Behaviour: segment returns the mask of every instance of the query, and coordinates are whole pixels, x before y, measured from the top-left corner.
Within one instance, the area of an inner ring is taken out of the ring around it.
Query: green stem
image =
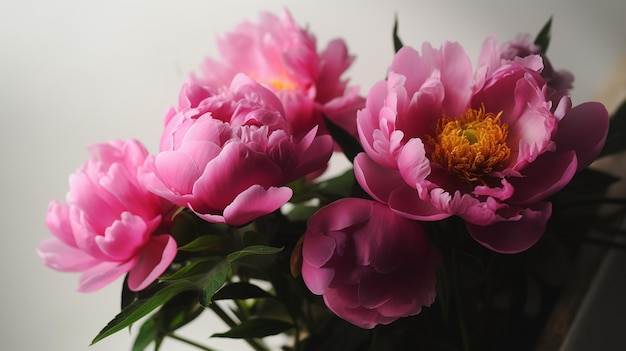
[[[463,345],[463,350],[468,351],[471,349],[470,346],[469,336],[465,322],[465,318],[463,308],[461,297],[461,292],[460,285],[459,281],[460,277],[458,270],[458,261],[457,254],[456,250],[453,250],[452,253],[454,284],[455,293],[454,291],[456,305],[457,317]]]
[[[201,350],[208,351],[216,351],[203,345],[197,343],[191,340],[184,338],[173,333],[170,333],[168,336],[174,339],[182,342],[195,347]]]
[[[238,324],[216,303],[212,303],[210,306],[211,310],[219,316],[230,328],[234,328]],[[267,347],[255,339],[248,338],[243,339],[256,351],[270,351]]]

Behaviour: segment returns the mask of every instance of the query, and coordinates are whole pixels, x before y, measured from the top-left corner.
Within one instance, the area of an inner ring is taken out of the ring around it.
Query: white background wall
[[[390,34],[395,13],[399,18],[401,36],[406,45],[419,46],[425,40],[438,45],[444,40],[460,41],[474,58],[485,35],[496,34],[502,41],[510,39],[518,32],[536,33],[550,16],[554,14],[553,39],[549,53],[556,68],[569,68],[576,76],[574,103],[597,98],[595,93],[609,77],[611,69],[626,53],[626,2],[619,0],[576,1],[572,0],[528,0],[524,1],[380,0],[370,2],[353,0],[284,1],[256,0],[125,0],[96,1],[92,0],[0,0],[0,261],[0,343],[3,350],[77,351],[82,350],[129,350],[133,339],[125,332],[121,332],[91,347],[90,340],[118,311],[121,281],[95,293],[83,294],[75,292],[77,275],[57,272],[43,266],[34,252],[38,244],[50,235],[43,223],[48,201],[63,198],[68,188],[67,177],[87,158],[86,145],[114,138],[138,138],[155,153],[165,110],[176,101],[179,87],[205,56],[215,54],[214,36],[232,29],[237,23],[261,10],[277,12],[286,5],[300,24],[307,24],[317,37],[320,49],[333,37],[343,37],[358,58],[349,73],[365,94],[374,82],[383,78],[393,53]],[[200,341],[225,328],[206,319],[185,331]],[[227,350],[244,349],[216,340],[207,344]],[[166,342],[164,350],[187,350],[176,342]]]

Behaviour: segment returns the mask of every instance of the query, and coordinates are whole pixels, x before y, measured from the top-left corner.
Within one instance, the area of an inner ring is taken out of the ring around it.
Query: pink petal
[[[403,179],[409,186],[413,186],[424,181],[430,173],[430,162],[426,156],[425,153],[424,145],[421,140],[417,138],[413,138],[408,141],[401,150],[398,157],[398,168]]]
[[[421,200],[416,190],[406,186],[404,187],[399,187],[390,194],[389,199],[389,206],[393,211],[406,218],[425,221],[434,221],[444,219],[451,216],[451,214],[435,207],[431,201]]]
[[[207,164],[202,175],[193,186],[193,195],[201,200],[206,206],[218,210],[224,209],[233,202],[236,196],[255,185],[259,185],[263,188],[280,184],[283,177],[282,170],[268,158],[266,154],[254,151],[241,142],[233,141],[225,145],[220,155]],[[209,213],[202,208],[194,208],[202,213]],[[254,193],[259,195],[258,190]]]
[[[557,146],[557,150],[575,150],[578,161],[577,172],[586,167],[597,157],[603,147],[608,133],[609,121],[609,115],[604,105],[596,102],[587,102],[572,108],[559,123],[557,132],[553,139]]]
[[[544,154],[522,170],[523,177],[510,177],[509,180],[515,191],[513,195],[509,200],[510,203],[521,205],[531,204],[542,200],[553,194],[564,187],[573,177],[577,169],[577,160],[574,151],[569,151],[561,154],[550,152]]]
[[[201,174],[201,172],[195,162],[187,155],[181,152],[173,151],[163,151],[158,154],[154,161],[155,174],[174,194],[181,195],[190,194],[196,181]]]
[[[362,201],[362,199],[348,198],[343,198],[319,209],[309,221],[307,225],[310,231],[324,233],[339,231],[356,224],[365,222],[371,218],[373,210],[372,202],[368,201]],[[350,211],[341,211],[343,206],[349,206]]]
[[[123,261],[127,260],[136,254],[136,250],[142,246],[150,233],[147,230],[146,222],[141,218],[129,212],[123,212],[120,219],[115,221],[104,231],[104,235],[95,236],[94,239],[102,253],[108,256],[110,261]]]
[[[130,270],[128,280],[128,285],[131,291],[139,291],[144,289],[154,281],[166,270],[177,254],[177,246],[176,242],[172,236],[166,234],[162,235],[152,236],[143,248],[136,265]]]
[[[263,215],[268,214],[278,209],[290,199],[292,195],[292,190],[287,187],[272,187],[265,189],[259,184],[252,186],[244,191],[237,195],[233,202],[224,209],[224,214],[225,222],[230,225],[243,225]]]
[[[513,254],[521,252],[533,246],[541,237],[545,230],[547,222],[551,215],[551,204],[547,202],[542,202],[533,206],[533,208],[528,208],[521,211],[521,219],[517,221],[501,221],[488,226],[479,226],[466,222],[467,228],[473,238],[486,247],[496,252]]]
[[[130,270],[137,262],[137,258],[134,258],[124,263],[116,262],[107,262],[105,261],[83,272],[79,280],[79,285],[77,290],[81,292],[94,292],[106,286]]]
[[[313,293],[317,295],[324,294],[327,290],[330,283],[333,279],[335,274],[335,270],[331,268],[317,267],[311,266],[308,262],[304,261],[302,265],[302,276],[305,283],[308,289]]]
[[[49,203],[45,221],[47,227],[55,237],[62,241],[69,246],[76,247],[76,243],[71,226],[69,205],[62,204],[55,200]]]
[[[96,265],[100,262],[84,252],[73,247],[69,246],[55,238],[44,240],[37,249],[37,253],[45,265],[57,270],[67,272],[77,272],[88,269]]]
[[[390,195],[398,186],[405,183],[398,171],[381,166],[375,162],[365,153],[360,153],[355,157],[354,164],[354,170],[356,179],[361,187],[371,196],[378,201],[383,203],[387,203]]]

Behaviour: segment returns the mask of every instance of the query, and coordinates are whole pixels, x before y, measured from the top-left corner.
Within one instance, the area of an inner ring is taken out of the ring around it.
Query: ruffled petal
[[[467,229],[474,239],[486,247],[496,252],[503,253],[512,254],[521,252],[533,246],[541,237],[545,230],[547,222],[551,215],[551,204],[547,202],[541,202],[531,207],[524,209],[520,212],[521,219],[514,221],[502,221],[486,226],[482,226],[476,225],[466,222]]]

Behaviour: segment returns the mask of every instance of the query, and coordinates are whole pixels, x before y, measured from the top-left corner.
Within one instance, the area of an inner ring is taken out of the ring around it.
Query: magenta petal
[[[400,184],[404,184],[404,181],[398,171],[384,167],[375,162],[365,153],[359,153],[354,160],[354,170],[356,179],[361,187],[371,196],[378,201],[383,203],[387,203],[390,195]]]
[[[318,210],[308,223],[308,231],[324,233],[339,231],[355,224],[365,222],[371,218],[373,210],[373,204],[369,201],[363,201],[359,199],[349,198],[343,198],[332,203]],[[352,211],[342,211],[342,206],[348,206]]]
[[[531,204],[544,199],[561,189],[571,180],[575,173],[577,168],[577,162],[575,153],[571,151],[562,154],[550,153],[546,153],[537,159],[522,170],[523,177],[511,177],[510,182],[515,190],[512,197],[508,201],[513,204],[522,205]]]
[[[466,222],[467,229],[474,239],[486,247],[496,252],[511,254],[521,252],[533,246],[541,237],[545,230],[547,222],[551,215],[551,204],[547,202],[542,202],[535,205],[534,208],[527,208],[521,211],[521,219],[517,221],[501,221],[488,226],[479,226]]]
[[[302,265],[302,276],[305,283],[309,290],[313,293],[317,295],[324,294],[327,290],[330,283],[333,279],[335,274],[335,270],[331,268],[318,267],[314,267],[310,265],[305,261]]]
[[[37,249],[37,253],[45,265],[57,270],[67,272],[78,272],[92,267],[98,264],[100,261],[95,259],[91,256],[80,250],[67,245],[55,238],[44,240]]]
[[[128,282],[129,289],[133,291],[139,291],[144,289],[151,283],[157,279],[167,268],[177,254],[177,244],[173,237],[169,235],[159,235],[157,236],[152,236],[143,249],[135,266],[129,271]]]
[[[260,185],[256,184],[237,195],[233,202],[224,209],[224,214],[225,222],[230,225],[243,225],[263,215],[268,214],[278,209],[290,199],[292,195],[292,190],[287,187],[272,187],[265,189]]]
[[[313,267],[317,268],[321,267],[329,261],[334,254],[337,245],[335,239],[329,236],[320,234],[314,231],[309,231],[307,235],[304,238],[302,250],[303,260]]]
[[[596,102],[587,102],[572,108],[559,123],[557,132],[553,139],[557,146],[557,150],[574,150],[578,159],[578,171],[588,166],[598,155],[602,149],[606,140],[609,124],[609,115],[604,105]]]
[[[431,202],[420,199],[416,190],[406,186],[405,187],[401,187],[392,192],[389,198],[389,206],[393,211],[406,218],[425,221],[434,221],[444,219],[451,216],[451,214],[441,210],[433,205]]]
[[[364,307],[368,309],[373,309],[378,307],[390,300],[393,296],[397,294],[397,291],[389,286],[389,283],[384,281],[387,276],[379,274],[363,275],[358,285],[358,297],[357,301]]]

